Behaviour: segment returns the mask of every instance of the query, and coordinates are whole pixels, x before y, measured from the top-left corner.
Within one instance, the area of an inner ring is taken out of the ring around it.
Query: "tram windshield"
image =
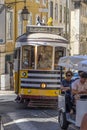
[[[25,69],[36,69],[34,68],[39,69],[44,69],[51,70],[52,68],[56,70],[57,68],[58,70],[58,62],[59,58],[63,56],[65,51],[63,50],[66,50],[62,47],[45,46],[36,46],[38,47],[34,46],[28,45],[27,46],[23,46],[22,51],[22,61],[21,65],[22,63],[22,68]]]
[[[52,69],[52,59],[53,51],[53,47],[49,46],[39,46],[37,50],[37,57],[38,59],[37,64],[37,68],[40,69],[46,69],[44,68],[48,69]]]

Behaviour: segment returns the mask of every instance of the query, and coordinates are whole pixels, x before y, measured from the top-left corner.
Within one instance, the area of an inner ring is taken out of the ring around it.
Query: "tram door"
[[[15,72],[14,75],[15,83],[14,88],[16,93],[20,92],[19,91],[19,74],[20,70],[19,72],[20,68],[20,49],[16,49],[18,50],[15,50],[14,57],[15,62],[14,63],[14,68]]]

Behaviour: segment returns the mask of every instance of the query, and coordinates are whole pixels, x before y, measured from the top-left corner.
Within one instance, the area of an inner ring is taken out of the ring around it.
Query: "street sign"
[[[39,8],[39,12],[48,12],[48,8]]]

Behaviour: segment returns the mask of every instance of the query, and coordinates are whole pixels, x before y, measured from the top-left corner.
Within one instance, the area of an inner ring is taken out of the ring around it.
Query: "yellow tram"
[[[28,105],[48,106],[53,106],[57,105],[57,99],[58,95],[60,92],[60,86],[61,76],[60,69],[58,66],[58,61],[60,57],[67,55],[68,41],[64,38],[54,33],[56,33],[59,31],[57,27],[47,26],[36,26],[32,25],[34,26],[27,26],[27,29],[26,33],[17,38],[16,42],[14,60],[14,83],[15,93],[21,97],[19,98],[23,101],[21,102],[28,102]]]

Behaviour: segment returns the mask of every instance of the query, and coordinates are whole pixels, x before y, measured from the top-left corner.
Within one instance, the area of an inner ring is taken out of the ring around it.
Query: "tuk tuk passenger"
[[[72,83],[72,94],[74,95],[74,99],[79,99],[81,94],[87,94],[87,73],[86,72],[83,72],[80,74],[80,78],[76,80]]]

